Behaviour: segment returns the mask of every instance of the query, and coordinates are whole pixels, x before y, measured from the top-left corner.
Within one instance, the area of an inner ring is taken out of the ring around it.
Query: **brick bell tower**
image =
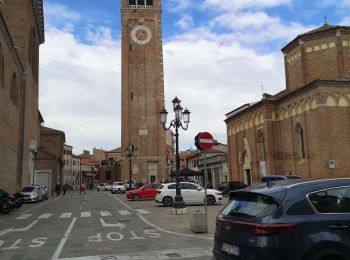
[[[129,165],[129,160],[123,154],[121,180],[124,181],[129,179],[131,169],[131,178],[144,183],[164,180],[167,176],[165,144],[165,133],[160,122],[160,112],[164,106],[163,54],[162,48],[161,0],[121,0],[121,12],[122,34],[121,40],[122,54],[121,105],[121,135],[122,153],[131,143],[136,150],[136,157],[131,159],[131,168]]]

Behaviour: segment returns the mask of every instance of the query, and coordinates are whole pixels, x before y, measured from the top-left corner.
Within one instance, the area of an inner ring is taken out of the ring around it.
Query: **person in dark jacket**
[[[57,183],[55,187],[56,196],[59,196],[60,195],[61,187],[60,183]]]
[[[67,191],[69,187],[68,186],[66,183],[63,187],[63,195],[66,196]]]

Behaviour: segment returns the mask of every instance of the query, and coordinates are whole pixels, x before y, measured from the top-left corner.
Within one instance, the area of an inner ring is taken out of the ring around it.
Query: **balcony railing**
[[[153,9],[153,6],[147,5],[130,5],[130,8],[135,9]]]

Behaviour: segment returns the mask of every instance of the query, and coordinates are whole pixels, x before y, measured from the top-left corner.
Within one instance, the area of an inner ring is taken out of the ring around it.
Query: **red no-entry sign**
[[[211,149],[214,143],[214,141],[213,137],[210,133],[206,132],[200,132],[195,138],[195,143],[196,147],[200,150],[207,150]]]

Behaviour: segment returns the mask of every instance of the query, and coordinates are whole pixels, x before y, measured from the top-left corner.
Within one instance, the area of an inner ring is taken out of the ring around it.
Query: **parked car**
[[[282,180],[295,179],[301,179],[301,177],[296,175],[271,175],[267,176],[263,176],[261,179],[261,182],[276,181]]]
[[[123,182],[114,182],[111,187],[111,193],[124,193],[126,192],[126,188]]]
[[[146,184],[144,185],[140,188],[132,190],[127,192],[127,199],[131,199],[135,201],[137,200],[144,199],[155,199],[157,193],[157,189],[158,189],[163,185],[159,183],[149,183],[151,184]]]
[[[136,188],[136,181],[133,179],[131,179],[131,189],[130,186],[130,180],[125,180],[125,185],[127,190],[131,190]]]
[[[241,190],[233,191],[235,195],[229,204],[224,207],[217,217],[213,251],[214,259],[220,260],[229,259],[235,259],[246,260],[250,259],[269,260],[350,260],[350,178],[342,179],[319,180],[315,181],[298,180],[281,182],[276,182],[271,185],[263,184],[254,185]]]
[[[97,191],[111,191],[111,185],[107,183],[100,183],[102,184],[98,184],[97,187]]]
[[[47,186],[44,184],[32,184],[32,186],[38,186],[39,190],[43,195],[42,198],[43,196],[43,200],[47,200],[49,196],[49,194]]]
[[[217,190],[221,191],[223,195],[228,195],[230,191],[232,191],[240,189],[247,187],[248,186],[244,183],[239,181],[231,181],[229,182],[224,182],[218,185],[218,186]]]
[[[38,202],[43,200],[43,195],[41,191],[39,191],[39,187],[37,186],[26,186],[28,187],[23,187],[21,191],[15,194],[15,197],[20,199],[23,202]]]
[[[204,204],[204,188],[194,183],[188,182],[180,182],[181,186],[181,194],[185,203],[190,204]],[[157,190],[157,194],[154,200],[159,203],[163,203],[164,206],[168,207],[172,206],[175,198],[176,192],[176,183],[165,183],[160,185],[162,186]],[[221,203],[223,199],[222,193],[220,191],[212,189],[207,189],[207,201],[208,205],[212,205],[216,203]]]

